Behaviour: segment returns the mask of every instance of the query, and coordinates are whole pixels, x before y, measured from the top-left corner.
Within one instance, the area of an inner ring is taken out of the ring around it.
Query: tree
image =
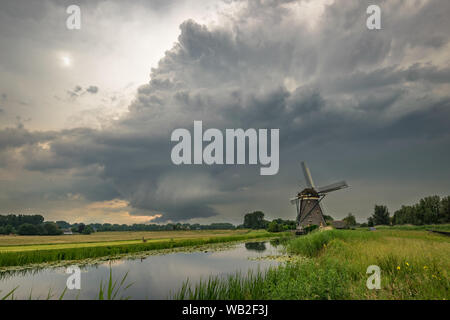
[[[270,222],[268,226],[268,231],[271,232],[279,232],[283,230],[282,225],[278,224],[277,221],[273,220],[275,221]]]
[[[64,221],[56,221],[57,226],[61,229],[69,229],[71,226],[68,222]]]
[[[60,229],[56,223],[50,222],[46,222],[44,225],[45,230],[47,235],[59,235],[63,233],[61,229]]]
[[[86,227],[87,226],[83,223],[80,223],[78,226],[78,231],[76,232],[82,233],[83,233],[83,232]]]
[[[92,233],[94,232],[93,228],[89,225],[88,225],[84,227],[82,233],[83,234],[87,235]]]
[[[399,210],[395,211],[393,217],[393,224],[405,224],[409,223],[410,224],[414,224],[415,222],[415,211],[414,207],[410,206],[402,206]]]
[[[438,223],[439,219],[440,203],[440,197],[438,196],[430,196],[422,199],[420,201],[417,208],[422,217],[422,224],[433,224]]]
[[[442,223],[449,223],[450,221],[450,196],[448,196],[441,199],[439,215],[439,222]]]
[[[39,230],[38,230],[37,226],[34,225],[29,223],[25,223],[21,225],[20,225],[18,229],[18,234],[21,235],[35,235],[39,234]]]
[[[372,216],[374,225],[389,225],[390,223],[389,212],[386,206],[382,205],[375,205],[374,209],[374,213]]]
[[[264,213],[260,211],[256,211],[252,213],[247,213],[244,217],[244,228],[257,229],[263,229],[267,227],[268,223],[264,218]]]
[[[333,220],[334,222],[334,218],[332,216],[328,215],[323,215],[324,219],[328,226],[329,225],[330,225]]]
[[[5,231],[5,234],[12,234],[16,233],[16,231],[14,227],[10,224],[9,224],[4,227]]]
[[[342,220],[346,222],[347,226],[355,226],[357,224],[356,221],[355,216],[351,213],[350,213]]]

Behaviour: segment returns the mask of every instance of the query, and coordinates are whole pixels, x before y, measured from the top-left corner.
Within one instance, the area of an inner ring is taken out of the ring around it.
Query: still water
[[[245,274],[250,270],[266,270],[270,267],[279,264],[274,260],[266,259],[254,260],[265,256],[279,254],[278,248],[269,242],[249,242],[236,245],[228,249],[218,251],[184,252],[179,252],[160,255],[151,255],[141,259],[121,259],[94,265],[90,265],[81,267],[81,290],[67,290],[63,299],[97,299],[99,293],[100,281],[108,282],[111,264],[113,278],[120,282],[125,274],[129,272],[124,285],[132,283],[130,287],[118,295],[118,297],[130,297],[130,299],[166,299],[179,290],[188,277],[191,284],[203,279],[207,280],[209,276],[224,276],[238,272]],[[6,273],[0,274],[0,297],[5,295],[14,288],[19,287],[14,293],[14,299],[28,299],[31,291],[32,299],[46,299],[50,290],[53,295],[52,299],[58,299],[65,288],[67,279],[70,275],[65,273],[66,267],[52,267],[24,272]]]

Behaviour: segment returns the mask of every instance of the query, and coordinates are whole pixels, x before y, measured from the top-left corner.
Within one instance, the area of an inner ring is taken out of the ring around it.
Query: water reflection
[[[251,242],[239,244],[226,250],[199,252],[179,252],[162,255],[151,255],[144,258],[115,260],[110,263],[106,262],[94,265],[80,266],[81,272],[81,290],[67,290],[64,299],[94,299],[99,296],[100,280],[107,281],[111,267],[114,278],[120,280],[128,272],[127,283],[134,283],[124,294],[132,299],[166,299],[171,294],[179,290],[183,282],[189,278],[190,283],[194,283],[202,279],[206,279],[210,276],[216,276],[220,277],[238,272],[245,274],[250,270],[259,270],[263,271],[279,263],[273,260],[260,260],[248,259],[277,254],[279,250],[269,242]],[[15,298],[22,299],[27,299],[32,289],[32,298],[45,299],[50,291],[54,294],[53,298],[57,299],[66,286],[68,275],[63,267],[31,269],[21,271],[7,272],[0,273],[0,297],[16,287],[19,286],[15,293]]]
[[[248,242],[250,243],[245,243],[245,248],[248,250],[258,251],[261,252],[266,250],[265,242]]]

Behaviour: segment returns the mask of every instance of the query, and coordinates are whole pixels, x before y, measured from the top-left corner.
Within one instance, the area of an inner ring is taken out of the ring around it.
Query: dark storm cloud
[[[140,87],[128,113],[112,125],[100,130],[78,128],[47,135],[29,132],[24,129],[9,129],[0,132],[0,147],[21,147],[25,168],[32,171],[68,170],[95,167],[93,174],[108,183],[90,186],[89,192],[100,194],[96,189],[107,188],[101,198],[118,197],[128,200],[138,214],[163,213],[161,221],[211,217],[220,213],[218,207],[248,202],[264,207],[278,202],[282,212],[288,205],[286,192],[293,192],[299,175],[298,162],[304,158],[323,168],[322,174],[331,177],[338,169],[340,178],[364,177],[367,182],[409,175],[411,180],[420,177],[421,172],[412,172],[408,166],[401,166],[405,159],[414,157],[417,166],[429,175],[449,175],[449,167],[444,164],[449,158],[450,99],[448,93],[450,70],[448,64],[432,60],[433,55],[439,56],[448,40],[450,6],[448,1],[431,1],[410,11],[404,1],[380,2],[383,7],[383,30],[372,32],[365,27],[367,1],[354,1],[328,5],[317,27],[310,29],[294,12],[295,1],[253,1],[229,18],[225,24],[209,28],[190,20],[181,24],[179,40],[152,71],[150,82]],[[205,128],[280,128],[280,174],[273,177],[260,177],[255,166],[174,166],[170,159],[170,134],[174,128],[192,129],[193,120],[202,120]],[[415,152],[427,152],[429,157],[437,159],[433,168],[425,157],[415,156]],[[42,139],[49,140],[49,148],[44,150],[35,146]],[[421,59],[404,54],[412,48]],[[227,212],[231,217],[243,212]]]
[[[29,145],[33,145],[40,142],[45,142],[50,141],[56,137],[60,133],[54,132],[30,132],[20,125],[15,128],[6,128],[0,131],[0,152],[5,151],[10,148],[15,148],[24,146]]]

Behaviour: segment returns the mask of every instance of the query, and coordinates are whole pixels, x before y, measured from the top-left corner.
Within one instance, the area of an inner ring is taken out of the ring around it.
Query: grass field
[[[99,232],[88,235],[77,234],[73,235],[43,236],[30,236],[8,235],[0,235],[0,251],[8,246],[33,245],[45,244],[43,245],[56,244],[91,243],[109,242],[131,240],[142,240],[143,236],[146,239],[195,238],[222,235],[229,235],[244,234],[248,232],[247,228],[237,230],[203,230],[181,231],[153,231],[131,232],[127,231],[121,232]]]
[[[12,236],[0,237],[0,267],[19,266],[56,261],[78,260],[143,252],[147,251],[208,244],[270,237],[278,234],[270,233],[264,230],[257,231],[243,230],[205,230],[203,231],[181,231],[159,232],[108,232],[89,235],[45,236]],[[143,236],[146,240],[145,244],[142,240]]]
[[[182,289],[173,297],[179,299],[440,299],[450,299],[449,271],[450,267],[450,237],[431,233],[417,228],[393,228],[383,228],[372,232],[365,230],[335,230],[319,231],[290,240],[286,246],[291,258],[289,262],[279,267],[271,269],[265,273],[235,274],[226,279],[214,278],[195,284],[184,283]],[[369,265],[378,265],[381,270],[381,290],[369,290],[365,284],[369,276],[366,272]]]

